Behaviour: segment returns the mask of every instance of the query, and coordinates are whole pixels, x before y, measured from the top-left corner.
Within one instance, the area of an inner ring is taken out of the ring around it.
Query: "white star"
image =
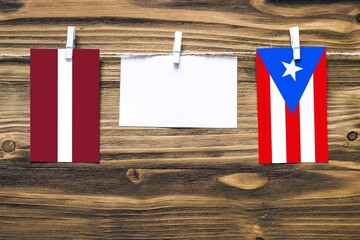
[[[295,64],[295,60],[291,60],[293,61],[289,64],[284,62],[282,62],[286,69],[286,70],[283,75],[282,77],[284,77],[288,75],[291,75],[295,82],[296,80],[296,72],[302,70],[302,68],[301,67],[297,67]]]

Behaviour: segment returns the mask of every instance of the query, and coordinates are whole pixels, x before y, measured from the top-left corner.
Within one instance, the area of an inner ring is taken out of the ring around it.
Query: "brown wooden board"
[[[264,239],[360,239],[360,135],[360,79],[359,74],[360,56],[342,55],[327,55],[328,79],[328,119],[330,164],[258,165],[255,55],[238,55],[238,129],[215,129],[127,128],[118,126],[120,58],[107,56],[101,57],[101,164],[29,164],[29,57],[0,57],[0,239]],[[29,54],[29,48],[64,48],[66,41],[66,27],[71,24],[77,27],[77,48],[100,48],[102,52],[171,52],[174,31],[183,31],[183,51],[210,52],[254,52],[256,48],[289,46],[289,27],[299,26],[301,46],[326,45],[328,53],[360,53],[360,1],[300,1],[252,0],[248,1],[200,0],[108,0],[104,1],[80,0],[51,1],[45,0],[0,0],[0,54]]]

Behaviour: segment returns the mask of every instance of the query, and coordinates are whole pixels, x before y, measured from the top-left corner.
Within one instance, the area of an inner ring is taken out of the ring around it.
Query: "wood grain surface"
[[[29,164],[29,57],[0,57],[0,239],[255,239],[360,239],[360,105],[360,56],[328,55],[328,119],[330,164],[258,165],[255,59],[254,55],[240,55],[238,59],[238,129],[182,129],[160,128],[155,129],[118,127],[120,59],[116,57],[102,57],[101,64],[101,164]],[[360,53],[360,4],[359,0],[347,1],[313,0],[309,1],[255,0],[246,1],[204,0],[63,0],[59,1],[37,0],[0,0],[0,54],[29,54],[29,48],[64,48],[66,40],[66,26],[71,25],[77,26],[77,48],[100,48],[102,52],[172,52],[174,30],[183,31],[183,51],[244,51],[253,52],[256,48],[289,46],[289,26],[299,26],[302,46],[325,45],[328,53]]]

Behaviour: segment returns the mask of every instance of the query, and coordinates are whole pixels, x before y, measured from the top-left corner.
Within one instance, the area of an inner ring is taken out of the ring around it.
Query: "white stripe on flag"
[[[301,162],[315,162],[315,143],[314,110],[314,87],[313,76],[312,76],[301,98],[300,103],[300,129],[301,151]]]
[[[58,90],[58,102],[57,106],[58,111],[57,122],[58,127],[57,128],[58,137],[57,148],[57,162],[72,162],[72,98],[72,61],[70,58],[69,60],[65,59],[65,49],[58,49]]]
[[[270,85],[271,107],[271,130],[272,152],[272,163],[286,163],[286,121],[285,102],[275,83],[270,75]]]

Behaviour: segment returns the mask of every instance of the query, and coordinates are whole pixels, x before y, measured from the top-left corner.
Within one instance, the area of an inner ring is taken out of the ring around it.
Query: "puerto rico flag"
[[[301,47],[301,60],[293,60],[293,55],[292,48],[271,48],[257,49],[256,58],[257,94],[258,104],[258,125],[259,159],[259,164],[314,162],[328,162],[327,114],[327,100],[326,51],[325,47]]]
[[[30,105],[30,162],[84,162],[99,163],[99,82],[100,72],[99,49],[73,49],[73,59],[65,59],[65,49],[30,49],[30,88],[31,94]]]

